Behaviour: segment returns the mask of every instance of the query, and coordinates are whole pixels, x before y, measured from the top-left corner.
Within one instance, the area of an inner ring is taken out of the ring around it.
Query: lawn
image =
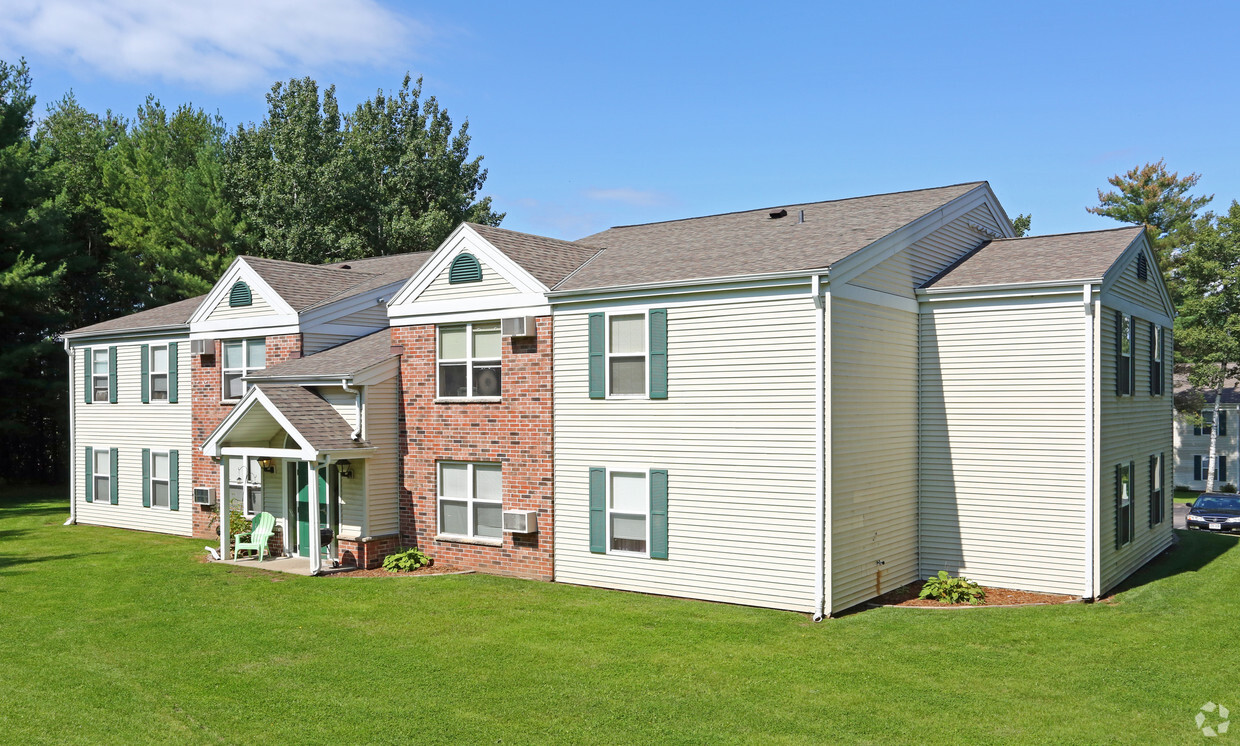
[[[1202,492],[1182,488],[1178,488],[1174,490],[1173,501],[1177,503],[1192,504],[1201,493]]]
[[[803,615],[478,575],[359,579],[303,578],[201,563],[203,541],[84,526],[63,527],[65,504],[44,492],[12,492],[0,496],[0,660],[6,686],[0,702],[0,739],[7,743],[543,743],[954,742],[1155,743],[1200,742],[1192,719],[1203,702],[1220,702],[1240,713],[1240,669],[1208,651],[1226,647],[1240,614],[1240,552],[1233,537],[1186,533],[1178,550],[1147,569],[1109,603],[965,611],[868,610],[814,625]]]

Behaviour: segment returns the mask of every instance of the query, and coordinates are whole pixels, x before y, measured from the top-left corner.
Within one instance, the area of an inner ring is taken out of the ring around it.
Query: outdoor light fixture
[[[272,473],[274,472],[275,468],[273,459],[268,457],[258,458],[259,464],[263,472]]]
[[[348,459],[337,461],[338,474],[343,478],[353,478],[353,472],[351,468],[351,463]]]

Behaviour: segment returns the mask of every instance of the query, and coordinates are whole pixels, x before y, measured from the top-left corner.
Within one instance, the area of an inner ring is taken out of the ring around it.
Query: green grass
[[[200,563],[204,541],[84,526],[64,527],[64,501],[28,490],[0,497],[0,659],[0,740],[7,743],[715,743],[941,742],[1152,743],[1200,742],[1192,720],[1201,704],[1215,700],[1240,713],[1240,670],[1224,656],[1200,654],[1227,646],[1240,614],[1240,550],[1234,537],[1184,533],[1181,548],[1142,572],[1111,603],[960,611],[870,610],[815,624],[796,614],[478,575],[393,579],[315,579]]]
[[[1180,503],[1191,504],[1202,492],[1181,488],[1174,491],[1173,499],[1175,503]]]

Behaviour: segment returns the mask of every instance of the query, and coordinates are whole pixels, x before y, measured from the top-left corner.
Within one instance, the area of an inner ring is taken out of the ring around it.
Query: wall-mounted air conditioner
[[[516,317],[501,319],[501,337],[523,337],[534,336],[536,333],[536,322],[535,317]]]
[[[191,355],[214,355],[214,341],[207,339],[195,339],[190,341],[190,351]]]
[[[216,496],[216,488],[211,487],[207,488],[201,487],[195,487],[193,490],[193,503],[199,505],[214,505]]]
[[[537,533],[537,511],[504,511],[502,514],[502,524],[504,532],[523,534]]]

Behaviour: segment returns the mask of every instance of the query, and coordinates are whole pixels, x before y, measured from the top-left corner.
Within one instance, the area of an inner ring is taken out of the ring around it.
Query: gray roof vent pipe
[[[805,212],[802,208],[799,212],[798,224],[802,224],[805,223]]]

